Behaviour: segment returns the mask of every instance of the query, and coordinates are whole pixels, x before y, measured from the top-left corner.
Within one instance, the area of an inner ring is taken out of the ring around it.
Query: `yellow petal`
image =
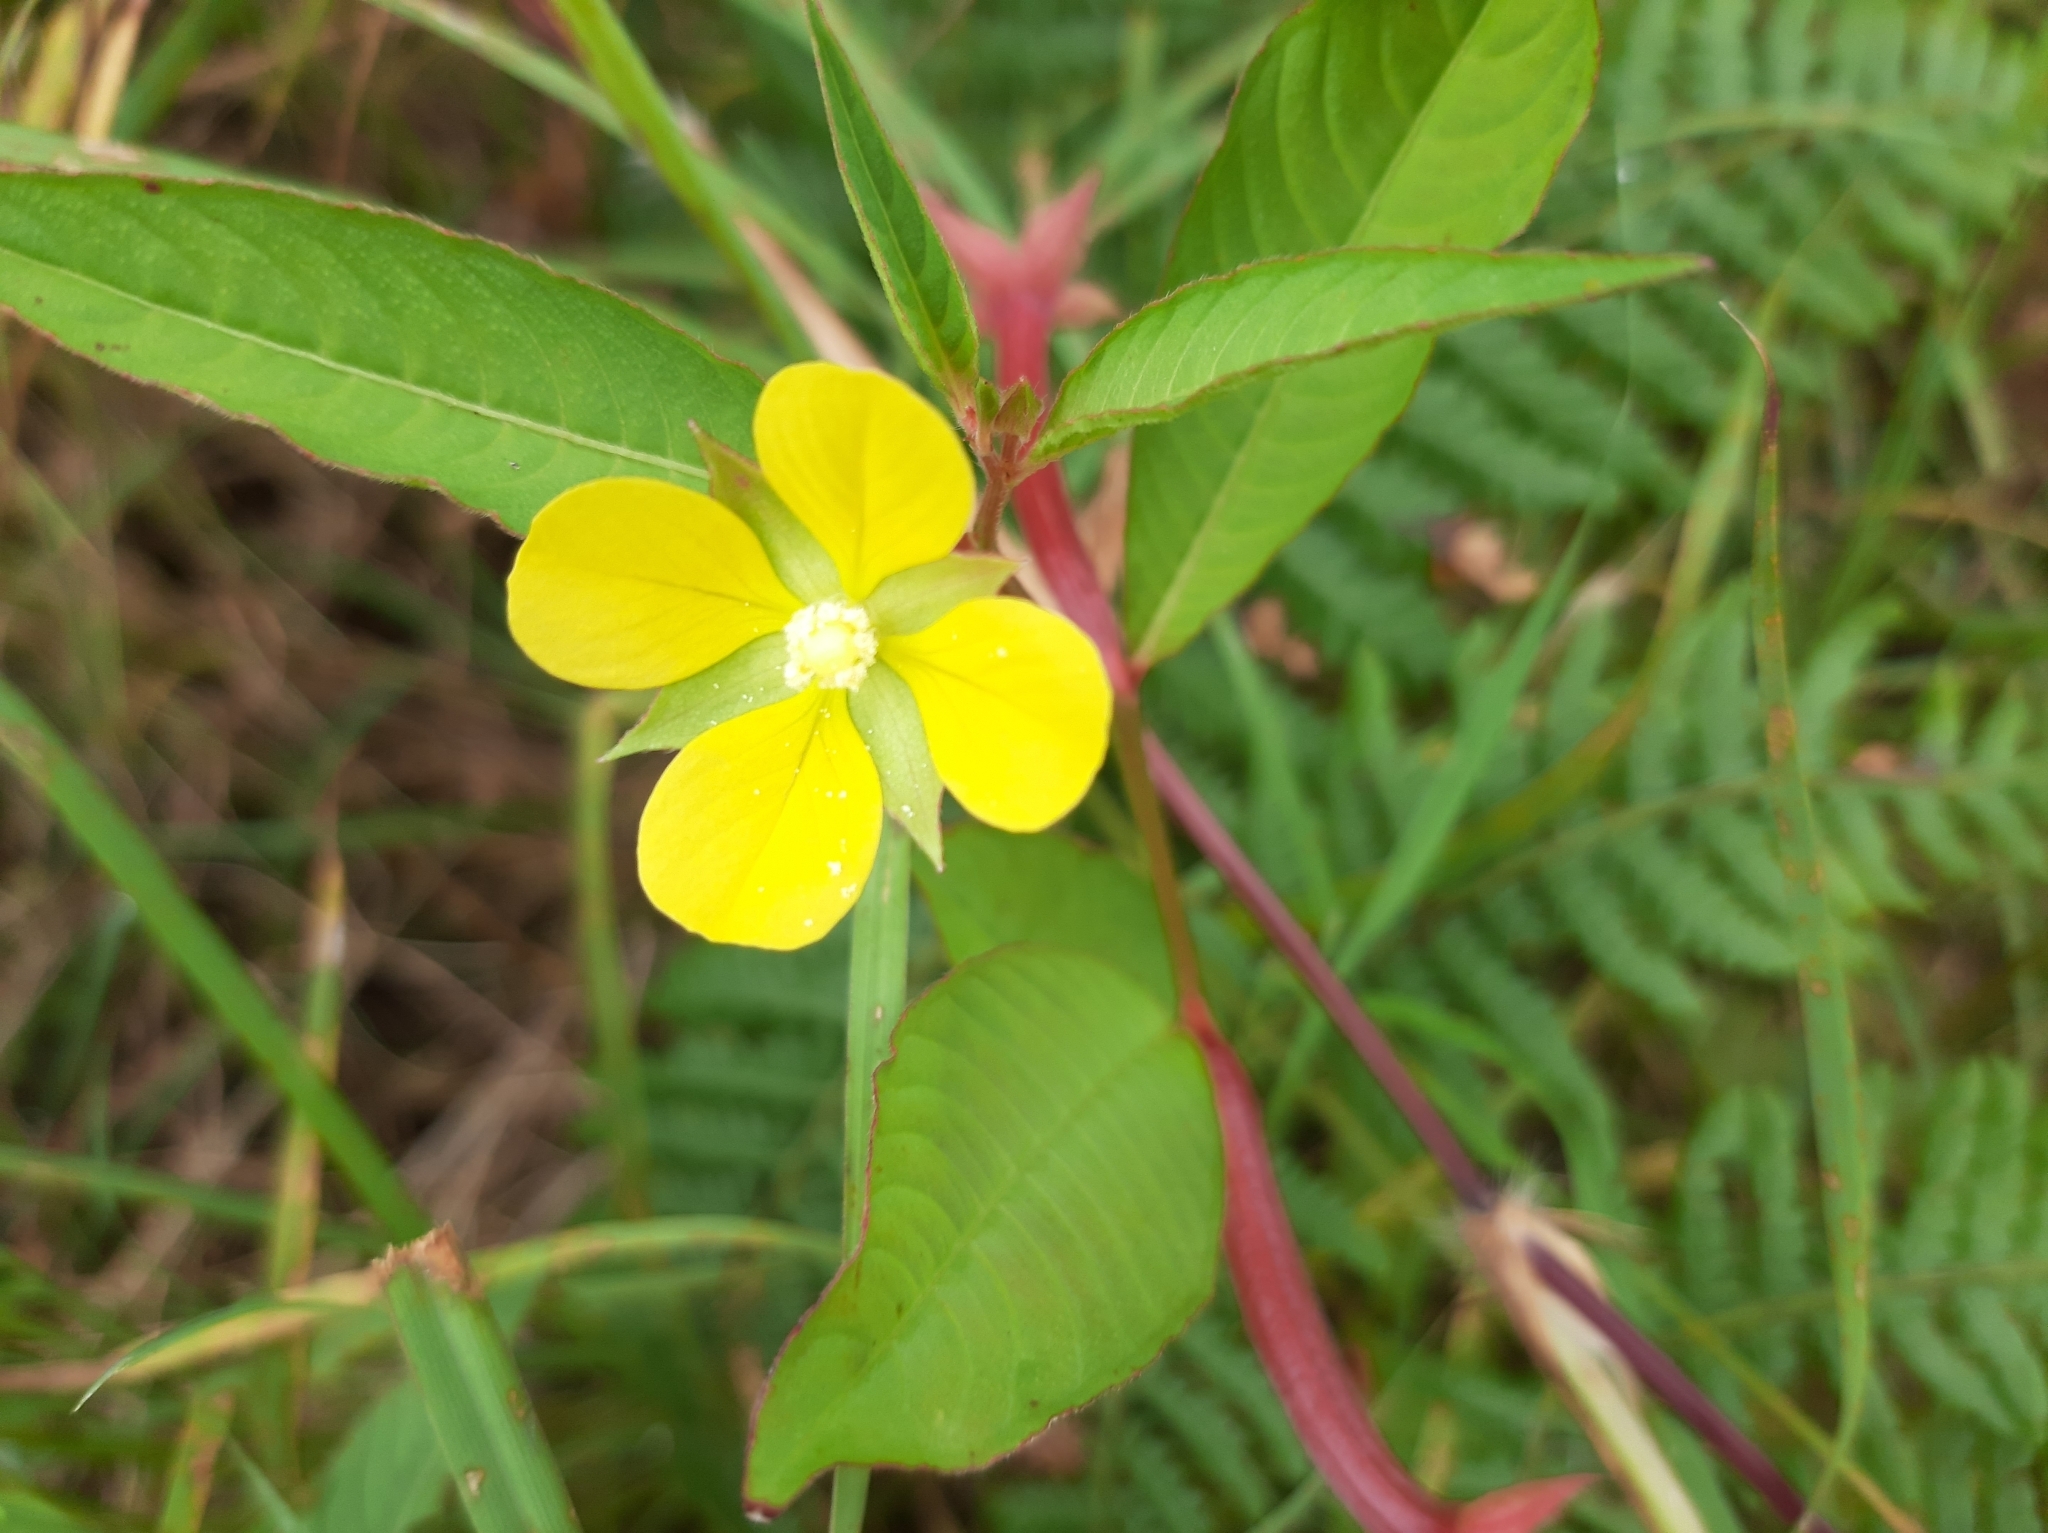
[[[803,947],[824,937],[851,907],[872,868],[882,817],[878,775],[845,706],[844,695],[812,689],[713,728],[691,742],[663,773],[643,813],[637,845],[641,881],[652,902],[677,923],[714,941],[781,950]]]
[[[755,407],[754,440],[763,472],[773,488],[831,554],[849,596],[859,601],[886,575],[946,556],[965,533],[975,498],[973,471],[960,441],[944,417],[906,385],[886,375],[823,363],[802,363],[771,376]]]
[[[1106,751],[1111,705],[1108,681],[1093,643],[1065,618],[1014,598],[984,598],[964,603],[924,631],[882,640],[881,659],[907,681],[918,703],[934,764],[946,786],[969,812],[988,824],[1010,831],[1034,831],[1049,825],[1073,808],[1092,782]]]
[[[660,481],[614,477],[582,484],[555,498],[537,515],[508,580],[508,622],[515,640],[545,671],[582,686],[625,690],[661,686],[690,676],[727,656],[752,639],[780,629],[799,605],[776,578],[758,539],[735,514],[705,495]]]

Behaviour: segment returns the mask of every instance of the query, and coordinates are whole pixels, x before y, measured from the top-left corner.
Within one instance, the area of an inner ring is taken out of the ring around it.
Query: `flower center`
[[[788,688],[797,692],[814,685],[826,689],[857,690],[877,656],[878,643],[870,619],[859,605],[827,600],[800,609],[784,627],[788,655],[783,674]]]

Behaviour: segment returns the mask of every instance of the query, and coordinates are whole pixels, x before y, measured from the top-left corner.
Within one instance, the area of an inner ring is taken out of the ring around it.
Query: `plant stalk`
[[[875,1107],[873,1075],[888,1052],[890,1035],[905,1003],[911,878],[908,834],[891,818],[885,815],[874,865],[854,912],[848,994],[841,1257],[850,1261],[864,1236],[868,1189],[867,1175]],[[864,1467],[844,1467],[833,1471],[829,1533],[858,1533],[864,1515],[871,1471]]]
[[[614,742],[616,725],[609,696],[593,695],[580,716],[576,733],[572,816],[579,967],[587,1020],[594,1042],[597,1071],[607,1095],[606,1127],[614,1159],[614,1196],[619,1212],[627,1218],[646,1218],[651,1212],[648,1188],[651,1158],[649,1125],[633,1004],[627,990],[619,937],[611,845],[611,764],[601,759]]]

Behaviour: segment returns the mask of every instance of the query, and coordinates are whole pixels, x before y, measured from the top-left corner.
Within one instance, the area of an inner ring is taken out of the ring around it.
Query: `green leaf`
[[[435,487],[523,532],[538,509],[567,487],[606,475],[636,474],[703,488],[707,477],[688,427],[693,418],[727,442],[748,443],[757,379],[641,309],[488,242],[460,237],[405,216],[331,204],[265,188],[91,175],[11,174],[0,180],[0,305],[81,355],[278,430],[313,455],[375,476]]]
[[[996,595],[1018,568],[1017,562],[986,554],[954,554],[886,577],[863,603],[878,631],[885,635],[917,633],[967,600]]]
[[[562,1480],[488,1302],[483,1297],[446,1225],[386,1257],[387,1297],[395,1327],[461,1505],[475,1533],[576,1533],[577,1521]]]
[[[435,1514],[449,1481],[418,1384],[408,1379],[394,1386],[356,1419],[323,1470],[321,1494],[310,1519],[311,1533],[402,1533]]]
[[[875,764],[887,815],[901,825],[929,859],[942,862],[940,815],[942,783],[932,758],[918,705],[909,685],[885,663],[873,666],[861,686],[849,693],[849,712]]]
[[[1088,954],[1124,970],[1169,1009],[1175,996],[1169,956],[1149,882],[1123,862],[1055,833],[1017,835],[970,823],[948,836],[948,860],[943,872],[921,864],[916,874],[949,958],[957,965],[993,948],[1020,942],[1051,944]]]
[[[607,761],[645,751],[681,749],[705,731],[769,704],[786,700],[792,695],[783,675],[788,656],[788,642],[781,631],[760,636],[703,671],[661,689],[645,715],[600,759]]]
[[[1165,283],[1168,289],[1260,259],[1343,246],[1494,247],[1524,227],[1589,106],[1600,30],[1592,0],[1455,0],[1420,7],[1405,0],[1315,0],[1280,24],[1244,76],[1224,138],[1185,214]],[[1277,381],[1252,383],[1169,424],[1144,427],[1135,437],[1127,535],[1126,615],[1136,655],[1151,662],[1184,646],[1326,502],[1404,408],[1429,357],[1429,341],[1417,339],[1323,363]]]
[[[971,401],[978,374],[979,340],[970,303],[950,255],[887,138],[845,52],[815,4],[809,6],[810,29],[831,137],[847,192],[898,327],[923,369],[957,413]]]
[[[1207,399],[1255,380],[1413,335],[1428,334],[1489,318],[1568,305],[1699,272],[1706,265],[1699,257],[1488,253],[1460,250],[1340,249],[1251,263],[1223,276],[1196,281],[1135,312],[1107,335],[1064,382],[1034,456],[1043,462],[1114,431],[1177,417]]]
[[[898,1024],[893,1058],[879,1070],[868,1223],[863,1244],[784,1348],[758,1410],[743,1491],[756,1511],[785,1507],[813,1477],[837,1464],[881,1464],[963,1470],[990,1462],[1148,1363],[1210,1297],[1220,1230],[1222,1167],[1212,1096],[1198,1052],[1157,999],[1124,974],[1090,957],[1049,948],[1018,946],[970,960],[929,992]]]

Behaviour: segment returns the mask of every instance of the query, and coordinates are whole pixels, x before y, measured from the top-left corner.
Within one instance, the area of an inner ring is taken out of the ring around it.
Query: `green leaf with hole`
[[[836,1465],[885,1464],[960,1471],[990,1462],[1145,1365],[1199,1310],[1212,1293],[1222,1210],[1222,1163],[1212,1095],[1198,1052],[1158,1000],[1132,978],[1096,959],[1051,947],[1008,947],[963,964],[908,1011],[896,1029],[893,1057],[878,1072],[868,1220],[862,1245],[785,1346],[757,1412],[743,1491],[756,1512],[786,1507],[812,1478]]]
[[[1043,462],[1124,427],[1170,419],[1219,394],[1260,378],[1298,370],[1330,358],[1491,318],[1585,301],[1699,272],[1706,264],[1700,257],[1489,253],[1461,250],[1338,249],[1253,263],[1223,276],[1196,281],[1137,311],[1111,332],[1064,382],[1034,455]]]
[[[315,456],[373,476],[437,488],[522,533],[543,504],[574,484],[613,474],[647,475],[703,489],[707,479],[689,427],[693,418],[721,440],[747,448],[758,379],[633,304],[486,241],[454,235],[407,216],[326,202],[273,189],[116,176],[25,173],[0,175],[0,307],[93,361],[275,429]]]
[[[971,401],[978,374],[979,340],[969,299],[950,255],[881,126],[845,50],[814,3],[808,7],[811,38],[831,136],[845,187],[897,325],[921,367],[957,412]]]
[[[1169,289],[1264,258],[1346,246],[1493,248],[1525,226],[1590,104],[1599,48],[1599,20],[1592,0],[1314,0],[1281,23],[1243,77],[1224,137],[1184,215],[1164,286]],[[1430,342],[1419,336],[1249,385],[1135,436],[1127,529],[1126,620],[1134,651],[1148,662],[1180,649],[1308,522],[1402,412],[1429,357]]]

